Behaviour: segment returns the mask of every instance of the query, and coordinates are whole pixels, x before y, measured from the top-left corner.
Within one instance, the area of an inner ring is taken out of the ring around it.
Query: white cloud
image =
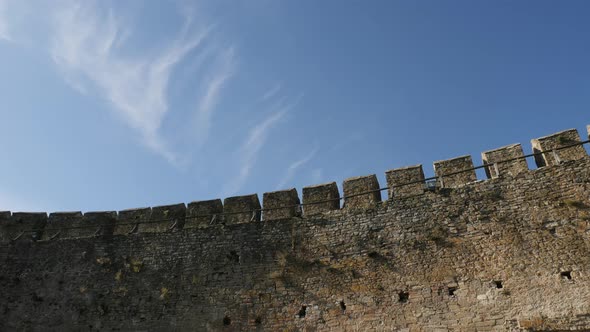
[[[282,88],[282,84],[280,83],[278,83],[266,91],[263,95],[260,100],[263,101],[263,102],[268,100],[275,96],[280,90]]]
[[[293,102],[288,105],[283,97],[270,108],[272,111],[266,119],[252,128],[249,132],[247,138],[238,150],[240,168],[236,177],[226,184],[224,190],[225,196],[234,195],[242,188],[249,176],[252,169],[258,158],[258,154],[266,142],[268,135],[271,130],[291,109],[295,108],[303,97],[303,93]]]
[[[247,138],[240,148],[239,151],[240,168],[237,176],[230,182],[226,186],[225,191],[227,196],[233,195],[241,189],[250,174],[252,168],[257,160],[259,151],[261,150],[265,143],[269,132],[286,113],[286,110],[282,110],[272,114],[262,122],[255,126],[250,130]]]
[[[55,15],[55,31],[50,41],[52,58],[62,71],[70,84],[79,91],[89,91],[88,82],[98,94],[106,98],[125,122],[140,133],[144,144],[174,163],[177,157],[167,145],[159,131],[164,117],[168,111],[166,95],[172,70],[188,53],[197,48],[208,36],[210,29],[204,28],[192,33],[190,37],[186,37],[186,28],[170,46],[164,48],[160,53],[152,55],[148,52],[137,56],[124,56],[120,47],[130,35],[130,29],[121,18],[116,16],[112,10],[104,12],[93,6],[77,4],[60,8]],[[212,102],[205,100],[204,105],[211,112]],[[220,91],[217,86],[212,93],[216,96]]]
[[[213,113],[218,102],[221,91],[227,81],[233,75],[234,59],[234,50],[232,46],[219,55],[217,66],[205,84],[205,89],[198,103],[195,120],[196,145],[201,146],[205,143],[210,131]]]
[[[0,0],[0,40],[4,40],[9,41],[11,40],[8,27],[7,17],[7,13],[8,0]]]
[[[312,151],[302,158],[291,163],[287,169],[283,177],[275,189],[285,189],[284,186],[288,184],[292,180],[296,173],[298,169],[310,161],[315,155],[318,151],[320,147],[315,147]]]

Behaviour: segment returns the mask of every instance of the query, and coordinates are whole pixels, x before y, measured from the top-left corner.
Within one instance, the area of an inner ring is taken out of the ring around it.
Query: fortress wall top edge
[[[438,178],[438,186],[447,188],[451,188],[466,184],[477,180],[475,170],[473,170],[474,165],[470,154],[458,157],[434,162],[434,168],[435,174]]]
[[[583,146],[579,145],[564,149],[556,150],[562,147],[581,142],[577,129],[569,129],[554,134],[531,140],[533,151],[542,154],[535,155],[535,162],[538,167],[542,167],[550,165],[556,165],[564,161],[571,160],[575,160],[586,157],[587,154]]]
[[[481,153],[483,164],[494,164],[485,167],[486,176],[489,178],[495,178],[501,175],[506,175],[515,176],[518,174],[529,170],[528,165],[524,158],[524,153],[521,144],[513,144]],[[497,162],[511,160],[511,161],[499,163]]]
[[[271,192],[263,193],[263,205],[265,210],[263,213],[263,220],[265,221],[269,220],[289,218],[301,215],[299,204],[300,204],[300,200],[296,188],[291,189]]]
[[[57,237],[64,238],[123,235],[146,232],[166,232],[189,228],[201,228],[216,223],[230,224],[265,221],[302,216],[310,216],[340,209],[340,195],[336,181],[303,187],[301,201],[295,188],[263,193],[263,207],[257,194],[229,197],[222,200],[216,199],[169,205],[112,211],[86,212],[53,212],[49,216],[45,213],[15,212],[6,211],[0,212],[0,242],[5,243],[23,238],[37,240],[49,240]],[[535,161],[539,167],[557,165],[569,160],[577,160],[588,156],[583,145],[567,146],[581,142],[577,129],[570,129],[531,140]],[[489,179],[506,176],[510,177],[529,171],[521,144],[517,143],[486,151],[481,154],[486,174]],[[344,202],[341,209],[354,210],[371,208],[382,201],[379,183],[375,174],[348,178],[343,181]],[[422,165],[412,165],[385,171],[389,199],[420,195],[429,189],[426,184]],[[477,181],[473,161],[470,154],[445,160],[433,162],[437,188],[453,188]],[[590,124],[586,128],[590,140]]]

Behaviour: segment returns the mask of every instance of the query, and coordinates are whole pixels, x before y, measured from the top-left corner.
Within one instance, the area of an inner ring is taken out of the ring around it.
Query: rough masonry
[[[569,130],[531,141],[538,169],[528,170],[521,145],[515,144],[482,153],[488,180],[477,180],[470,155],[434,163],[437,178],[427,186],[421,165],[387,171],[388,200],[382,200],[379,183],[373,174],[344,180],[342,206],[336,182],[303,188],[301,203],[296,189],[265,193],[261,203],[257,194],[229,198],[115,212],[0,213],[0,331],[85,331],[89,330],[150,331],[300,331],[549,331],[590,329],[590,159],[582,146],[570,146],[581,140],[576,130]]]

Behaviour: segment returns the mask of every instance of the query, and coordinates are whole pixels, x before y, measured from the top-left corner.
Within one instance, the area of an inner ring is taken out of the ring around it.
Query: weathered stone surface
[[[301,215],[299,206],[300,202],[297,191],[294,187],[293,189],[263,193],[263,204],[265,211],[263,211],[263,221],[289,218]],[[289,207],[287,208],[280,208],[282,207]]]
[[[555,149],[574,144],[581,141],[577,129],[568,129],[554,134],[531,140],[534,154],[540,152],[543,154],[535,155],[535,160],[537,167],[541,167],[559,164],[561,162],[580,159],[586,157],[587,154],[583,146],[579,145],[567,148],[556,150]]]
[[[83,222],[83,215],[79,210],[74,212],[56,212],[50,214],[42,237],[43,240],[60,239],[74,238],[81,237],[81,229],[76,227],[81,227]]]
[[[12,233],[13,233],[13,229],[8,225],[10,225],[11,213],[10,211],[0,211],[0,243],[5,243],[10,242],[11,238],[13,238]]]
[[[463,156],[451,159],[434,162],[434,167],[435,175],[438,177],[437,182],[437,186],[445,188],[454,188],[477,180],[475,170],[471,169],[474,167],[470,154]]]
[[[117,217],[117,211],[97,211],[95,212],[88,212],[84,213],[83,218],[82,226],[85,226],[79,230],[81,236],[86,237],[109,236],[113,234]]]
[[[376,175],[372,174],[373,175],[353,177],[344,180],[343,184],[344,204],[343,208],[350,209],[363,209],[375,206],[377,203],[381,202],[381,194],[378,190],[380,187]],[[359,194],[370,191],[374,191],[370,193],[359,195]]]
[[[223,205],[221,199],[216,199],[212,200],[202,201],[197,201],[189,203],[187,209],[187,218],[185,222],[185,227],[193,227],[197,228],[206,227],[214,223],[219,223],[223,221]]]
[[[416,165],[385,171],[388,188],[388,195],[390,199],[396,197],[406,197],[425,193],[424,192],[425,180],[422,165]]]
[[[0,221],[2,224],[0,230],[1,242],[5,243],[15,240],[22,242],[38,241],[42,239],[44,229],[47,222],[47,213],[15,212],[10,215],[10,212],[2,212],[0,215]]]
[[[151,215],[152,211],[151,208],[139,208],[135,209],[130,209],[119,211],[115,229],[113,233],[115,235],[124,235],[134,233],[138,233],[141,228],[151,221]]]
[[[183,229],[186,221],[185,219],[187,211],[186,207],[184,203],[168,205],[154,207],[152,209],[152,223],[141,226],[141,232],[151,233],[168,232],[170,231],[175,232]]]
[[[587,129],[588,138],[590,141],[590,125],[587,125],[586,127]]]
[[[260,221],[261,217],[261,206],[257,194],[253,194],[251,195],[239,196],[226,198],[223,203],[224,209],[224,216],[225,224],[229,225],[232,224]]]
[[[305,187],[303,189],[303,211],[306,216],[314,215],[334,210],[340,209],[340,196],[336,182],[331,182],[329,183],[321,184]]]
[[[528,166],[526,161],[524,158],[520,159],[512,160],[511,159],[522,157],[525,155],[520,144],[514,144],[488,151],[482,153],[482,159],[484,164],[495,164],[484,168],[488,179],[495,178],[499,176],[515,176],[520,173],[528,171]],[[508,161],[506,162],[499,162],[501,161]]]

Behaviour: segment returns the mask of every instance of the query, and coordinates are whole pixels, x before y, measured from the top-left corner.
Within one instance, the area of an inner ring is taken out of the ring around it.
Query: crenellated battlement
[[[518,143],[483,152],[480,165],[469,155],[434,162],[434,176],[426,178],[422,164],[385,171],[386,185],[380,184],[375,174],[346,178],[339,191],[336,181],[304,187],[300,193],[294,188],[264,193],[118,211],[33,213],[0,211],[0,330],[58,330],[299,331],[507,331],[590,330],[590,160],[583,145],[590,142],[590,125],[586,141],[574,129],[532,140],[532,153]],[[477,179],[478,170],[484,170],[486,179]]]
[[[375,174],[348,178],[343,181],[342,197],[335,182],[304,187],[301,201],[296,188],[264,193],[262,206],[257,194],[239,196],[201,201],[172,205],[103,212],[55,212],[50,214],[22,212],[0,212],[0,242],[5,243],[20,241],[32,241],[119,235],[131,235],[137,233],[170,232],[194,228],[203,228],[220,224],[226,225],[275,220],[304,216],[314,216],[337,210],[347,211],[369,209],[382,203],[381,191],[387,190],[389,201],[423,194],[429,191],[445,188],[456,188],[478,181],[475,170],[484,167],[487,179],[514,177],[530,171],[525,158],[533,157],[538,168],[557,165],[564,162],[588,157],[576,128],[531,140],[533,153],[525,155],[521,144],[513,144],[483,152],[481,156],[483,165],[475,167],[471,156],[467,155],[433,162],[435,177],[425,179],[422,164],[388,170],[385,174],[387,187],[381,187]],[[587,125],[588,136],[590,140],[590,125]]]

